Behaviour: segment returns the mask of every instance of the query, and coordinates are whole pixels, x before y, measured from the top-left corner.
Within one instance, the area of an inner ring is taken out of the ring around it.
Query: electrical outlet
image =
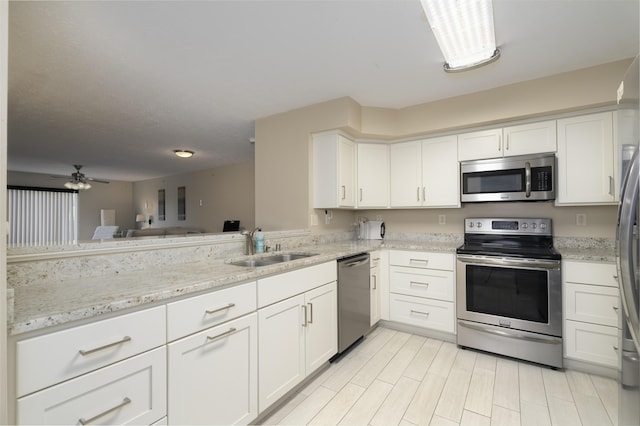
[[[318,224],[318,216],[316,213],[312,213],[310,216],[310,222],[311,226],[317,226]]]
[[[384,220],[383,219],[381,215],[376,215],[375,220],[380,221]]]
[[[325,224],[330,224],[332,219],[332,211],[328,210],[325,210]]]
[[[576,214],[576,225],[579,226],[585,226],[587,225],[587,221],[586,214]]]
[[[441,226],[442,225],[446,224],[446,215],[438,215],[438,222]]]

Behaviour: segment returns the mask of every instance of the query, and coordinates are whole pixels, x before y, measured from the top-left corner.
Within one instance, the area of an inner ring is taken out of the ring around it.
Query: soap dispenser
[[[258,253],[263,253],[264,251],[264,235],[260,227],[257,231],[255,234],[255,252]]]

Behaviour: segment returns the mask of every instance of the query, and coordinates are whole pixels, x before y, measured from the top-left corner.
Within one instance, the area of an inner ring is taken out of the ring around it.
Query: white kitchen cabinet
[[[589,204],[610,204],[616,202],[616,185],[620,185],[615,178],[613,123],[613,111],[580,116],[557,120],[558,149],[557,156],[557,184],[556,205]]]
[[[620,317],[619,316],[620,307],[617,283],[615,278],[616,272],[616,267],[614,263],[588,262],[563,260],[562,270],[563,276],[563,300],[565,317],[563,338],[565,357],[608,367],[618,368],[619,364],[618,343]]]
[[[510,156],[532,154],[553,152],[557,151],[556,120],[545,121],[506,127],[503,128],[503,135],[504,141],[503,152],[504,156]]]
[[[166,416],[166,357],[164,348],[158,348],[40,391],[17,399],[17,424],[42,425],[101,424],[117,425],[124,424],[151,424]]]
[[[390,185],[391,207],[460,207],[460,194],[457,139],[455,135],[424,140],[394,144],[390,145]]]
[[[259,408],[261,412],[277,401],[290,390],[337,353],[337,286],[335,281],[330,283],[258,310],[259,336]]]
[[[258,345],[257,313],[253,313],[181,339],[168,345],[168,417],[171,424],[247,424],[258,416],[257,389]]]
[[[381,259],[379,251],[370,252],[370,325],[373,327],[381,319],[380,310],[380,288],[381,268],[380,263]]]
[[[458,134],[458,161],[503,157],[502,149],[502,128]]]
[[[356,204],[356,145],[352,140],[336,132],[313,134],[313,174],[314,196],[314,208],[355,208]]]
[[[459,161],[482,159],[552,152],[556,152],[556,120],[545,121],[505,127],[500,129],[493,129],[467,133],[458,135],[458,157]]]
[[[454,270],[455,260],[454,255],[449,253],[438,253],[398,250],[391,250],[389,257],[389,313],[391,321],[412,325],[447,333],[455,334],[455,274]]]
[[[389,146],[386,144],[357,143],[357,206],[360,208],[367,207],[386,208],[389,204]]]

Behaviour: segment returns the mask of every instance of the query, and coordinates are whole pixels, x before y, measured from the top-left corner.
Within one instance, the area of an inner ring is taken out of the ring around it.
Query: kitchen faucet
[[[251,255],[255,254],[255,250],[254,233],[261,228],[257,227],[252,231],[248,232],[250,231],[244,230],[240,234],[245,236],[245,255]]]

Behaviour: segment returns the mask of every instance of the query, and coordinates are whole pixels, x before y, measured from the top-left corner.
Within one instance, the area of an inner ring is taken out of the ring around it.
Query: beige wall
[[[256,120],[255,166],[255,210],[256,226],[260,226],[265,230],[305,229],[309,227],[309,220],[311,200],[311,194],[309,190],[311,173],[310,160],[311,133],[326,130],[340,128],[356,128],[360,126],[360,106],[348,97],[335,100]]]
[[[331,225],[325,225],[324,212],[312,210],[312,159],[310,155],[310,137],[312,133],[332,129],[342,129],[358,137],[397,139],[475,127],[505,121],[529,118],[615,104],[616,89],[631,59],[488,90],[396,110],[373,107],[361,107],[350,98],[343,98],[256,120],[256,222],[267,230],[276,229],[309,228],[318,233],[339,229],[348,229],[360,212],[335,212]],[[365,216],[383,215],[390,231],[462,232],[462,218],[471,216],[496,215],[496,209],[503,213],[512,211],[514,216],[524,216],[522,204],[468,205],[461,209],[425,210],[377,210]],[[550,203],[537,203],[526,206],[526,215],[553,217],[557,235],[613,237],[615,222],[615,207],[555,207]],[[588,226],[583,227],[575,226],[575,212],[587,213]],[[437,225],[437,214],[446,214],[448,225]],[[318,219],[318,226],[311,226],[314,213]]]
[[[224,220],[231,219],[240,220],[243,228],[254,229],[254,162],[247,162],[193,173],[177,175],[137,182],[133,184],[133,217],[137,214],[153,215],[152,228],[176,227],[197,228],[205,232],[222,232]],[[184,185],[186,194],[186,220],[177,220],[177,189]],[[165,189],[166,221],[158,221],[157,197],[159,189]]]
[[[94,183],[91,189],[86,191],[80,191],[78,195],[78,240],[90,240],[94,233],[96,227],[100,225],[100,209],[116,209],[116,224],[123,228],[133,227],[135,218],[132,206],[132,182],[110,181],[109,184]],[[8,171],[7,176],[9,185],[42,187],[47,188],[61,188],[65,180],[53,180],[47,175],[43,174]]]

